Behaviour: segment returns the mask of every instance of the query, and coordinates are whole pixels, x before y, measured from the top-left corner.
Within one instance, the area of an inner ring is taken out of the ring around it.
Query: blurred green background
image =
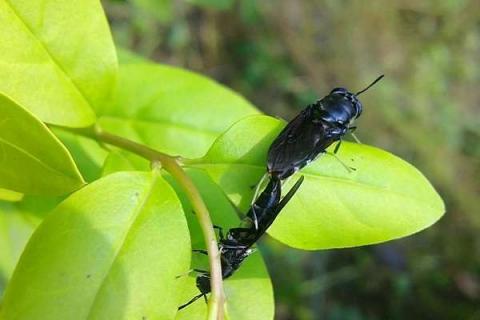
[[[264,239],[261,244],[274,284],[276,300],[276,319],[480,319],[480,150],[480,1],[474,0],[412,1],[306,1],[284,0],[275,1],[193,0],[188,1],[150,0],[111,1],[103,1],[117,45],[159,62],[184,67],[210,76],[239,92],[268,114],[290,119],[307,104],[325,95],[335,86],[345,86],[354,92],[362,88],[382,73],[387,77],[362,97],[364,112],[358,122],[357,134],[362,142],[380,147],[399,155],[416,166],[431,180],[446,201],[447,213],[437,224],[425,231],[407,238],[380,245],[318,252],[306,252],[290,249],[270,239]]]
[[[103,0],[103,4],[110,22],[116,44],[155,61],[187,68],[208,75],[243,95],[266,113],[289,120],[309,103],[327,94],[333,87],[344,86],[354,91],[360,90],[382,73],[387,77],[361,97],[364,107],[356,134],[362,142],[391,151],[417,166],[433,183],[446,202],[447,212],[439,222],[425,231],[407,238],[375,246],[314,252],[293,250],[265,236],[260,245],[274,283],[276,304],[276,320],[343,319],[359,320],[390,319],[480,319],[480,163],[480,0],[412,1],[306,1],[284,0],[270,1],[236,0]],[[21,209],[26,213],[36,206],[34,198]],[[37,225],[40,220],[29,214],[31,226]],[[15,265],[11,263],[0,268],[11,271]],[[7,281],[0,276],[0,293]],[[20,229],[14,232],[27,235],[32,231]],[[0,238],[0,259],[5,252]],[[3,215],[0,219],[17,219],[12,215]],[[2,206],[8,212],[8,205]]]

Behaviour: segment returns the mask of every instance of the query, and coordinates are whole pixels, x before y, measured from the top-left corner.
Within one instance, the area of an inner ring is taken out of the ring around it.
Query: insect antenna
[[[366,91],[371,87],[374,85],[384,77],[384,75],[381,75],[376,79],[369,85],[364,89],[356,93],[355,95],[357,95],[357,96]]]

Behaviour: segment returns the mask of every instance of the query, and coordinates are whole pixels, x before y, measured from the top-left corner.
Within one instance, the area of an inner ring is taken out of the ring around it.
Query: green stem
[[[153,164],[158,163],[177,180],[185,192],[194,209],[202,231],[208,254],[211,280],[210,279],[211,291],[211,296],[209,300],[208,311],[208,320],[219,320],[223,319],[223,310],[224,298],[220,257],[215,234],[208,210],[198,190],[192,181],[185,172],[178,162],[178,158],[173,157],[155,150],[149,147],[119,136],[114,135],[104,131],[97,126],[85,129],[79,129],[61,128],[93,139],[97,141],[112,145],[136,154],[148,160]]]

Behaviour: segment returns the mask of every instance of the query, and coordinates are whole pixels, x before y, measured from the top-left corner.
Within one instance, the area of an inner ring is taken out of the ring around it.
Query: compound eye
[[[355,103],[356,113],[355,119],[356,118],[357,118],[361,115],[362,111],[363,108],[361,103],[359,101]]]
[[[335,88],[329,93],[332,94],[346,94],[348,92],[345,88],[337,87],[339,88]]]

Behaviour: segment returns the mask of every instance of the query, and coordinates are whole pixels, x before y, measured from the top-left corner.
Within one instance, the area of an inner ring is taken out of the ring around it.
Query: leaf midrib
[[[67,174],[52,167],[24,149],[0,137],[0,143],[3,143],[17,150],[21,153],[32,159],[36,162],[37,162],[42,166],[48,170],[53,172],[61,176],[67,177],[68,178],[72,180],[76,180],[74,176],[71,176]]]
[[[334,182],[344,183],[352,185],[357,188],[368,188],[375,191],[392,193],[400,197],[415,199],[419,202],[424,203],[429,202],[424,199],[420,199],[409,194],[402,193],[383,187],[376,185],[371,185],[355,181],[342,178],[335,177],[322,175],[316,175],[311,173],[300,171],[300,174],[309,177],[316,179],[323,179],[328,180]],[[234,162],[230,163],[226,162],[211,163],[205,162],[206,163],[194,162],[196,163],[186,164],[186,166],[197,167],[201,168],[205,166],[243,166],[250,167],[254,168],[258,170],[265,170],[265,167],[261,167],[257,165],[253,164],[242,163]],[[438,206],[430,206],[433,208]]]
[[[139,124],[143,123],[161,125],[167,125],[179,128],[184,130],[202,134],[209,135],[215,138],[220,135],[222,131],[217,131],[194,127],[187,124],[177,122],[173,122],[165,119],[147,119],[139,118],[135,115],[131,118],[127,116],[121,115],[112,115],[103,115],[99,116],[99,122],[103,119],[112,119],[115,121],[122,121],[126,122],[130,124],[134,130],[139,131],[138,128],[134,127],[135,123],[139,123]]]
[[[97,290],[90,306],[88,314],[86,319],[90,319],[99,294],[101,292],[104,285],[124,246],[133,226],[137,220],[142,211],[149,199],[152,194],[153,190],[158,178],[158,174],[154,173],[152,176],[148,190],[140,202],[134,213],[130,223],[124,234],[122,238],[121,243],[115,253],[111,263],[104,275]]]
[[[319,250],[330,249],[349,248],[360,245],[358,243],[354,244],[348,240],[346,244],[340,236],[335,236],[335,232],[328,232],[328,237],[322,237],[321,243],[343,243],[342,245],[330,246],[332,245],[310,246],[304,244],[311,243],[311,240],[302,240],[293,244],[289,241],[294,248],[298,248],[306,250]],[[361,245],[377,244],[382,242],[401,238],[427,228],[432,225],[441,218],[443,211],[442,214],[435,214],[435,216],[429,215],[427,219],[425,215],[421,222],[418,221],[414,223],[415,227],[413,232],[411,231],[405,233],[404,231],[398,232],[393,236],[386,239],[381,237],[372,242],[369,239],[367,242],[363,241]],[[352,218],[354,222],[371,231],[376,232],[383,229],[377,225],[367,223],[363,220],[358,218],[359,217],[351,207],[347,206],[345,208],[345,213]],[[313,210],[311,206],[306,205],[304,201],[299,194],[300,205],[303,207],[303,211],[307,212],[307,215],[314,216],[319,212]],[[421,206],[426,206],[432,209],[438,209],[438,208],[425,203],[423,200]],[[421,201],[413,197],[408,197],[416,203]],[[399,193],[392,192],[393,195],[402,197]],[[281,242],[286,244],[284,237]],[[280,239],[276,236],[272,236],[276,239]],[[268,230],[267,233],[271,234]]]
[[[23,20],[21,16],[14,6],[12,5],[11,0],[5,0],[5,2],[10,8],[14,14],[18,19],[25,27],[31,35],[41,46],[53,62],[53,63],[61,72],[66,80],[72,84],[74,88],[78,91],[80,95],[87,103],[91,108],[92,104],[87,96],[75,81],[71,78],[69,74],[55,57],[51,51],[48,48],[44,42],[40,40],[40,39],[29,25]]]

